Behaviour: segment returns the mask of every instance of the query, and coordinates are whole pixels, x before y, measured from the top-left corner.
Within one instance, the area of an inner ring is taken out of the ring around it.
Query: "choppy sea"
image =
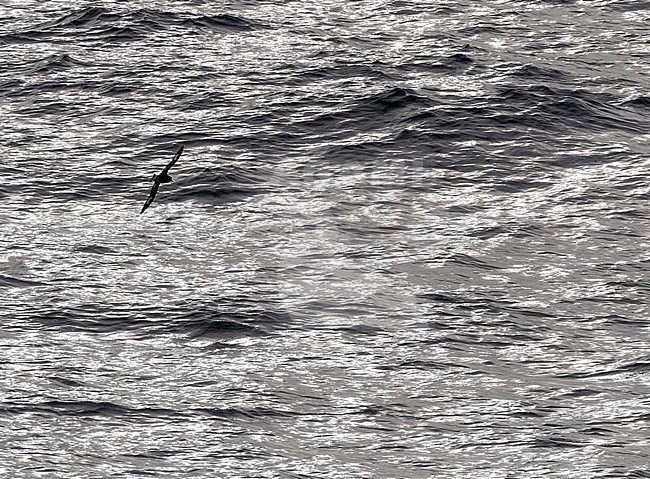
[[[488,0],[156,1],[2,0],[0,12],[0,478],[347,478],[578,479],[650,477],[650,146],[650,4],[637,0],[544,1]],[[180,146],[185,150],[147,212],[140,214],[152,182]]]

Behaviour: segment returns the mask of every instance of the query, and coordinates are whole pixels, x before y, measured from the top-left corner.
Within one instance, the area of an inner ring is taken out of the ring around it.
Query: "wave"
[[[352,103],[345,105],[338,111],[320,114],[310,119],[297,122],[291,125],[300,130],[317,130],[322,137],[340,140],[356,136],[358,132],[373,132],[388,129],[428,108],[435,106],[438,102],[412,89],[399,87],[393,87],[382,92],[366,96]]]
[[[642,108],[644,109],[650,107],[650,96],[643,96],[641,95],[634,98],[628,99],[622,102],[623,105]]]
[[[568,127],[593,131],[601,131],[615,129],[638,133],[645,130],[644,122],[632,111],[618,106],[618,98],[609,94],[594,93],[586,90],[554,88],[544,85],[538,84],[527,86],[511,86],[499,88],[493,102],[501,103],[500,111],[490,118],[504,124],[517,124],[524,127],[533,127],[539,129],[557,131]]]
[[[599,368],[599,370],[577,371],[564,374],[559,374],[558,377],[563,378],[580,379],[601,377],[605,377],[629,373],[633,373],[643,375],[650,372],[650,357],[642,357],[637,360],[612,367],[607,367]]]
[[[43,40],[68,37],[72,29],[77,42],[84,42],[101,40],[107,42],[119,42],[139,40],[153,34],[171,29],[182,30],[198,33],[208,30],[212,32],[244,32],[267,27],[263,25],[239,16],[225,14],[210,16],[196,16],[146,8],[131,10],[113,10],[103,7],[89,7],[73,11],[53,20],[22,31],[14,31],[0,35],[0,44],[14,44],[38,42]]]
[[[74,28],[94,26],[101,23],[115,23],[121,19],[121,15],[111,12],[109,9],[101,7],[87,7],[62,16],[55,20],[41,25],[37,28],[44,30],[55,28],[65,28],[70,27]]]
[[[485,96],[466,99],[461,103],[444,103],[435,91],[411,89],[396,87],[365,97],[334,112],[324,113],[292,125],[297,131],[317,129],[322,137],[348,144],[329,146],[323,153],[323,158],[343,162],[377,158],[391,151],[411,151],[439,153],[458,148],[456,142],[474,139],[491,143],[513,140],[513,135],[530,135],[534,132],[565,131],[568,127],[577,130],[602,131],[620,130],[626,132],[641,133],[646,129],[647,121],[631,108],[618,105],[619,99],[613,95],[534,84],[523,86],[515,85],[503,86]],[[358,132],[384,133],[385,138],[359,141]],[[546,72],[559,78],[560,73]],[[530,188],[542,185],[531,183]]]
[[[119,252],[111,248],[100,245],[84,245],[76,247],[73,251],[79,253],[88,253],[100,255],[119,255]]]
[[[188,26],[193,29],[216,31],[249,31],[260,27],[260,25],[244,18],[225,14],[220,15],[210,16],[201,16],[187,19],[183,23],[184,26]]]
[[[0,275],[0,287],[5,287],[10,288],[15,287],[20,288],[25,287],[42,286],[47,284],[45,283],[31,280],[27,280],[5,275]]]
[[[530,64],[526,64],[516,68],[511,74],[512,76],[526,79],[530,79],[538,82],[543,79],[546,80],[552,80],[559,81],[568,79],[568,74],[561,70],[552,67],[535,65]]]
[[[29,63],[25,68],[26,72],[33,73],[45,73],[62,71],[81,66],[88,66],[88,63],[78,60],[66,53],[57,53]]]
[[[6,80],[0,80],[0,96],[8,97],[19,96],[22,94],[22,90],[27,82],[23,80],[19,79],[10,79]]]
[[[233,407],[215,408],[195,408],[175,409],[160,407],[133,407],[122,405],[107,401],[71,400],[50,400],[34,403],[16,403],[9,401],[5,402],[0,410],[0,415],[7,416],[12,416],[37,413],[59,416],[107,418],[119,418],[129,421],[140,422],[144,419],[167,419],[186,420],[190,417],[200,416],[224,418],[239,417],[287,417],[296,415],[300,413],[266,407],[238,408]]]
[[[184,172],[182,177],[176,181],[179,189],[169,192],[169,198],[179,200],[197,198],[212,201],[219,199],[226,201],[230,201],[268,192],[273,188],[268,184],[274,175],[266,169],[249,169],[230,166],[218,168],[192,168]]]
[[[402,62],[398,65],[399,69],[408,72],[416,72],[428,74],[436,73],[437,74],[451,74],[464,72],[474,74],[485,70],[486,66],[467,53],[457,52],[438,59],[433,59],[429,56],[424,55],[413,58],[409,58]]]
[[[291,320],[290,316],[283,311],[274,309],[271,304],[267,307],[246,298],[224,297],[210,302],[199,302],[184,301],[164,306],[148,305],[141,306],[105,303],[99,304],[82,304],[72,307],[58,307],[54,309],[33,308],[29,313],[30,320],[41,324],[44,328],[67,332],[80,331],[99,333],[109,333],[121,331],[137,331],[140,336],[147,337],[163,334],[181,334],[190,339],[202,338],[226,340],[238,337],[259,336],[266,336],[286,327]],[[114,253],[100,246],[83,246],[75,249],[76,253],[111,255]]]

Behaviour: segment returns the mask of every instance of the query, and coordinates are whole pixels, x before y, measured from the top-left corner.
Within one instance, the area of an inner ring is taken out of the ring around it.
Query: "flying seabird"
[[[151,189],[149,196],[146,201],[140,213],[140,214],[144,213],[146,209],[150,206],[154,199],[157,193],[159,187],[161,183],[168,183],[173,181],[172,177],[167,173],[171,168],[177,161],[183,152],[184,146],[181,146],[170,162],[165,167],[159,175],[154,174],[151,180],[154,183]]]

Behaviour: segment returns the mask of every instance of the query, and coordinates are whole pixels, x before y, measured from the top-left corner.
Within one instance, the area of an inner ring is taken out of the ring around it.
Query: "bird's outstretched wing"
[[[182,153],[184,149],[184,146],[181,146],[173,158],[167,165],[163,170],[161,174],[164,176],[178,160]]]
[[[151,189],[149,196],[146,201],[140,213],[140,214],[144,213],[146,209],[150,206],[154,199],[157,193],[160,184],[158,181],[154,181],[154,183]]]

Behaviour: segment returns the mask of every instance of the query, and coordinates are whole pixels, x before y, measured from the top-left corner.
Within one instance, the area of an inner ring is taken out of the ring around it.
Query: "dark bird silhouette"
[[[154,183],[152,187],[148,197],[140,213],[140,214],[144,213],[146,209],[150,206],[154,199],[158,191],[159,187],[161,183],[166,183],[173,182],[172,177],[168,173],[171,168],[177,161],[183,152],[184,146],[181,146],[174,156],[172,160],[167,164],[160,174],[154,174],[151,180]]]

